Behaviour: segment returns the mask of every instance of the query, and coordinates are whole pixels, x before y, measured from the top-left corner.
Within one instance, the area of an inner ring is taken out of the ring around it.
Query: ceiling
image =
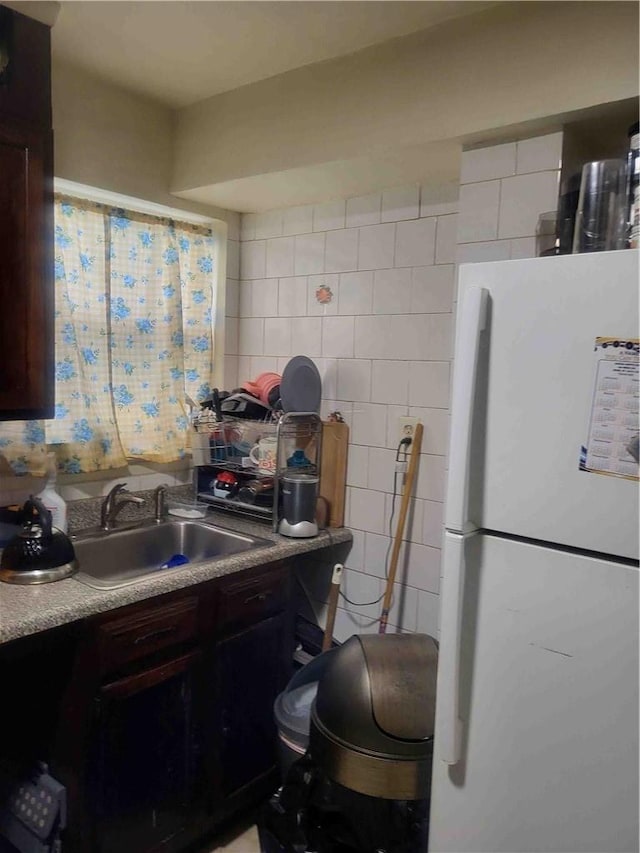
[[[138,2],[90,0],[62,0],[52,35],[53,58],[79,66],[99,77],[176,109],[230,90],[303,66],[354,52],[383,41],[432,27],[446,20],[477,12],[496,3],[429,0],[321,0],[277,0],[175,0]]]
[[[113,0],[27,0],[1,0],[5,4],[52,25],[52,58],[176,111],[206,99],[301,67],[332,59],[495,6],[500,1],[464,0],[297,0]],[[458,179],[460,144],[440,143],[395,151],[383,157],[366,156],[202,186],[174,194],[191,201],[238,211],[256,211],[360,195],[403,184],[445,182]]]

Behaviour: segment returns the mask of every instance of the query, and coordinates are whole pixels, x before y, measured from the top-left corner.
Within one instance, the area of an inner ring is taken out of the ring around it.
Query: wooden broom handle
[[[421,447],[423,431],[423,423],[417,423],[410,447],[411,454],[405,484],[391,557],[390,566],[383,603],[382,615],[380,620],[379,633],[385,634],[391,602],[403,532],[411,498]]]

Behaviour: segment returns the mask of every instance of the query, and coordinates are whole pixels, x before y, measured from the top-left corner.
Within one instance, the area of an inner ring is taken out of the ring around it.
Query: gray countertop
[[[74,577],[41,585],[22,586],[0,583],[0,643],[6,642],[166,593],[277,560],[304,555],[335,544],[352,542],[352,534],[347,528],[331,529],[320,532],[316,537],[305,539],[290,539],[271,532],[270,527],[233,516],[216,513],[207,519],[218,526],[270,540],[273,545],[196,564],[189,564],[114,590],[97,590],[78,581]]]

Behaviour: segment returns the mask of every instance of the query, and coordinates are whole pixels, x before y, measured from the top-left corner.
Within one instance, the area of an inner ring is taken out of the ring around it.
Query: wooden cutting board
[[[322,429],[322,445],[320,475],[320,496],[326,500],[328,507],[328,517],[327,524],[331,527],[344,527],[346,483],[348,443],[349,429],[347,423],[331,422],[323,422]]]

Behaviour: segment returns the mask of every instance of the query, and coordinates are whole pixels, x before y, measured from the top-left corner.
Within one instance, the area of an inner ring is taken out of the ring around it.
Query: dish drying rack
[[[319,475],[321,461],[322,421],[318,414],[311,412],[290,412],[282,415],[277,422],[228,418],[220,422],[199,425],[198,430],[191,435],[192,440],[194,488],[197,499],[221,510],[272,524],[273,531],[277,533],[280,505],[280,480],[283,474],[291,470],[287,464],[296,449],[303,451],[304,464],[296,464],[295,472]],[[224,498],[214,495],[210,486],[222,470],[237,476],[239,486],[249,480],[273,481],[273,492],[268,504],[248,503],[238,498],[237,493]],[[250,449],[266,436],[276,437],[276,468],[274,473],[262,473],[249,459]]]

